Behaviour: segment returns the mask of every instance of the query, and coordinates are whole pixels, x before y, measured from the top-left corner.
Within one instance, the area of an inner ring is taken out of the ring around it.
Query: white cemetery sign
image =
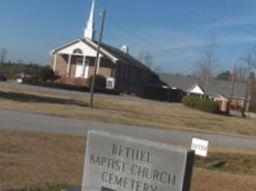
[[[82,191],[87,191],[91,190],[100,191],[168,191],[189,191],[193,165],[194,161],[194,152],[178,147],[128,137],[119,135],[114,135],[109,133],[96,131],[89,131],[87,138],[87,145],[85,161],[83,182]]]
[[[192,139],[191,150],[194,150],[196,155],[204,157],[207,157],[208,153],[209,141],[196,138],[194,138]]]

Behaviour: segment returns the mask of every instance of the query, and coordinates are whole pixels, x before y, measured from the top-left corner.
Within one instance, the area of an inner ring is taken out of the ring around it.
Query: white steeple
[[[89,18],[87,22],[87,25],[84,31],[84,37],[86,38],[90,38],[88,39],[94,40],[95,31],[94,30],[94,14],[95,4],[95,0],[92,0],[91,10],[90,11]]]

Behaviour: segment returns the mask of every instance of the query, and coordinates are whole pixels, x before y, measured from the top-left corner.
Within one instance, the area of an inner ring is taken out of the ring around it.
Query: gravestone
[[[172,146],[129,137],[105,132],[95,131],[89,131],[87,138],[87,145],[85,161],[82,191],[189,191],[194,160],[194,152],[180,147]]]

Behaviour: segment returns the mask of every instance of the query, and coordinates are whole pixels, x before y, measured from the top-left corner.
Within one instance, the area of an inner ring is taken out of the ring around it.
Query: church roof
[[[100,50],[100,54],[104,55],[105,56],[115,63],[121,63],[129,65],[146,70],[150,71],[150,69],[138,60],[134,58],[134,57],[127,53],[125,53],[117,48],[114,47],[106,44],[102,42]],[[86,38],[82,38],[84,39],[77,39],[66,44],[57,48],[50,53],[54,54],[58,52],[63,49],[73,45],[81,41],[89,46],[95,50],[97,50],[97,43],[99,42]]]
[[[125,53],[119,49],[116,48],[109,45],[103,43],[102,46],[104,49],[117,58],[118,58],[119,61],[123,63],[128,65],[132,65],[138,68],[140,68],[146,70],[150,70],[150,69],[138,60],[136,59],[128,53]],[[95,43],[97,43],[96,41]]]

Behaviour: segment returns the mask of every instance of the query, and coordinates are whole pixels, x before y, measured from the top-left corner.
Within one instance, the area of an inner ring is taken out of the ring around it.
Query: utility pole
[[[253,61],[251,57],[250,58],[250,59],[247,66],[247,75],[246,90],[246,99],[245,112],[248,112],[250,108],[251,94],[251,89],[252,85],[251,82],[252,84],[251,79],[251,69],[252,63]]]
[[[245,99],[246,97],[245,104],[243,114],[243,116],[245,116],[244,114],[249,111],[251,98],[251,66],[252,66],[254,62],[254,58],[252,53],[250,50],[246,56],[241,59],[247,64],[246,74],[247,76],[246,82],[246,86]]]
[[[6,61],[7,53],[7,49],[4,47],[2,47],[0,51],[0,60],[1,64],[4,64]]]
[[[231,90],[230,95],[231,101],[234,95],[235,87],[236,70],[236,66],[234,66],[231,79]]]
[[[101,42],[102,42],[104,27],[106,14],[106,10],[104,10],[99,14],[102,16],[102,20],[100,32],[100,35],[97,48],[97,53],[95,61],[94,70],[94,72],[91,84],[90,95],[90,102],[89,104],[90,108],[93,108],[94,95],[95,85],[96,76],[98,63],[100,54]]]

